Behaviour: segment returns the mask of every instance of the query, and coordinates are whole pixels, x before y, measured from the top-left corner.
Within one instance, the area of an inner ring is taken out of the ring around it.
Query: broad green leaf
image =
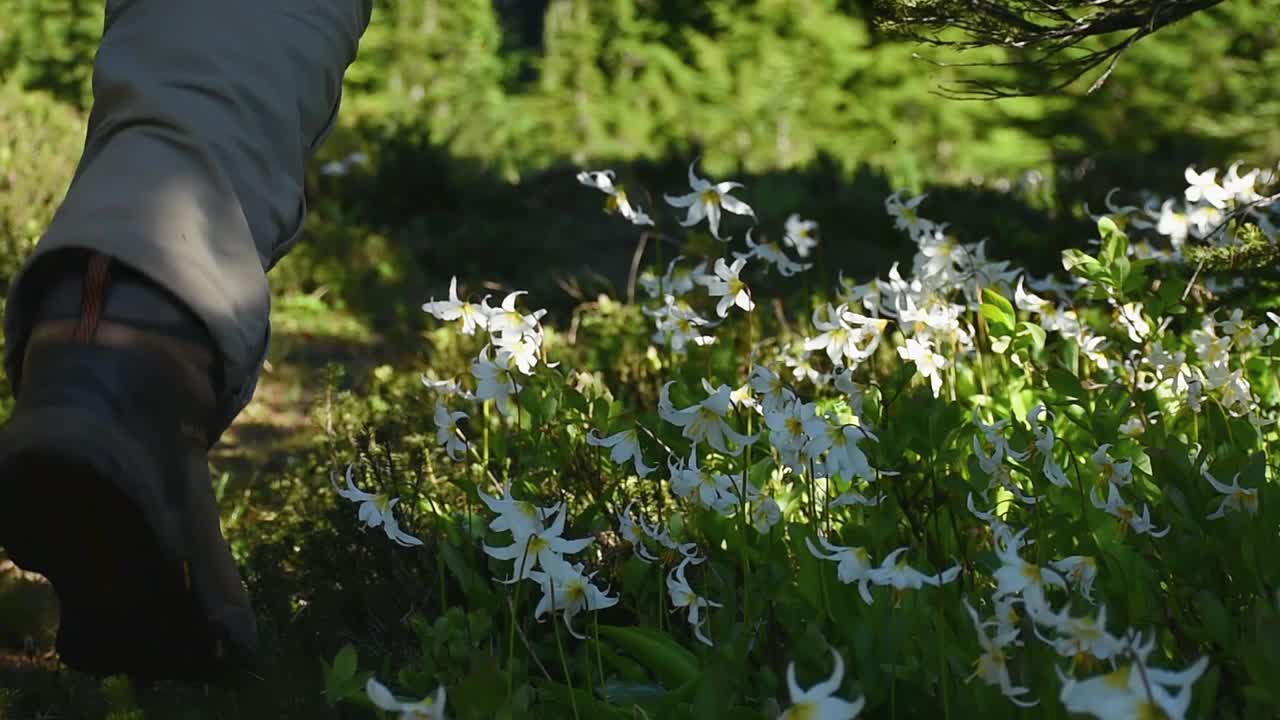
[[[1096,273],[1102,267],[1096,258],[1076,249],[1070,249],[1063,251],[1062,262],[1064,269],[1075,274],[1092,279],[1091,275]]]
[[[600,634],[632,656],[668,688],[676,688],[695,679],[699,674],[696,656],[668,635],[648,628],[600,625]]]
[[[1011,303],[999,293],[989,288],[983,288],[983,301],[981,309],[983,317],[988,321],[989,327],[993,333],[1003,335],[1008,334],[1013,331],[1016,320],[1014,309]]]
[[[356,649],[352,645],[348,644],[339,651],[335,657],[332,667],[321,661],[325,669],[325,701],[331,706],[341,701],[359,697],[363,698],[363,682],[357,677],[358,667],[358,657]]]

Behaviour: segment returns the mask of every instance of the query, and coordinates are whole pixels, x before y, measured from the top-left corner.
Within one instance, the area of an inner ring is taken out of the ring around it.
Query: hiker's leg
[[[136,270],[186,304],[206,325],[222,358],[221,432],[251,398],[265,354],[269,330],[269,295],[265,273],[296,240],[304,215],[304,166],[335,120],[344,71],[355,57],[358,41],[369,21],[372,0],[107,0],[105,33],[93,69],[94,102],[84,152],[68,194],[36,250],[11,287],[6,320],[6,367],[15,388],[20,381],[22,351],[51,268],[72,250],[98,251]]]

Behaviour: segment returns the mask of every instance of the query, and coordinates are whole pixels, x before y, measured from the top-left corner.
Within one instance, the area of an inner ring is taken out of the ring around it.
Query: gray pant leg
[[[94,64],[94,101],[85,148],[73,182],[46,233],[11,287],[6,320],[8,373],[16,379],[39,288],[25,280],[39,259],[61,249],[87,249],[104,253],[137,270],[184,301],[205,323],[222,355],[225,385],[220,412],[224,430],[252,396],[268,345],[270,298],[265,274],[296,240],[305,214],[304,165],[334,123],[345,69],[355,58],[359,38],[369,22],[372,0],[107,0],[105,32]]]

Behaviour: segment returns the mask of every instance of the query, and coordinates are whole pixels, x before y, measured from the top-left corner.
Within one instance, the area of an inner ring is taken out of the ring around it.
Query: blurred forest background
[[[1124,55],[1109,82],[1090,96],[1083,85],[1068,95],[988,101],[950,99],[944,89],[971,70],[939,66],[939,62],[1017,60],[1005,49],[957,54],[892,39],[878,29],[870,1],[848,0],[380,0],[348,82],[341,124],[312,170],[308,240],[273,273],[281,310],[338,312],[378,331],[413,334],[420,326],[418,304],[455,274],[528,288],[553,309],[606,289],[621,293],[636,237],[627,225],[599,213],[599,196],[576,185],[572,175],[580,168],[615,167],[625,179],[656,194],[681,189],[688,160],[700,157],[708,174],[744,181],[767,231],[793,210],[821,222],[828,270],[864,277],[881,272],[907,245],[888,225],[881,203],[890,190],[929,191],[929,216],[948,220],[966,240],[990,236],[991,251],[1053,264],[1053,249],[1085,237],[1084,203],[1098,210],[1109,187],[1178,191],[1187,164],[1273,163],[1280,154],[1280,0],[1229,0],[1145,39]],[[63,193],[81,147],[84,116],[90,105],[92,58],[102,23],[102,0],[0,0],[0,279],[6,279],[38,235]],[[357,154],[344,175],[325,174],[322,167]]]

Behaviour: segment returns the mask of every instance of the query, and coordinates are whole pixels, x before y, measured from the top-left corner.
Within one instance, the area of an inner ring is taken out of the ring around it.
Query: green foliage
[[[1280,245],[1269,238],[1254,224],[1246,224],[1236,233],[1234,241],[1224,245],[1198,245],[1187,248],[1186,254],[1189,262],[1201,267],[1206,271],[1218,273],[1245,273],[1255,276],[1262,274],[1274,274],[1280,266]]]
[[[1197,390],[1198,410],[1172,380],[1137,387],[1118,362],[1130,352],[1150,353],[1155,336],[1134,340],[1113,314],[1122,303],[1155,320],[1173,316],[1160,341],[1198,367],[1198,329],[1218,308],[1181,297],[1195,267],[1137,259],[1119,221],[1102,218],[1096,252],[1067,252],[1065,266],[1090,284],[1049,296],[1060,312],[1069,306],[1083,329],[1063,332],[1013,298],[1012,281],[992,279],[962,313],[964,325],[979,328],[974,352],[948,351],[944,392],[935,393],[896,352],[904,338],[892,329],[877,352],[854,372],[864,405],[855,415],[848,398],[783,374],[788,386],[825,411],[874,427],[879,441],[860,443],[873,467],[894,471],[870,483],[838,475],[829,490],[808,472],[779,471],[776,426],[748,457],[698,451],[711,473],[743,473],[784,507],[782,523],[764,532],[669,493],[666,473],[640,479],[585,438],[635,429],[647,459],[688,456],[691,439],[652,411],[664,382],[677,409],[705,398],[702,380],[738,387],[746,381],[745,348],[758,341],[750,361],[781,370],[787,346],[818,332],[808,322],[812,296],[778,295],[781,316],[731,317],[716,330],[717,344],[679,354],[651,346],[635,306],[603,298],[584,305],[572,341],[548,330],[545,348],[561,366],[525,376],[509,416],[465,404],[455,396],[405,394],[416,378],[382,372],[371,397],[348,396],[339,415],[383,439],[375,446],[358,439],[336,454],[375,467],[427,468],[426,485],[416,472],[372,473],[360,486],[403,497],[403,522],[431,544],[419,553],[435,571],[404,575],[378,534],[347,551],[361,564],[357,577],[393,576],[416,603],[399,633],[378,631],[361,648],[380,649],[368,669],[404,697],[420,698],[447,687],[452,717],[573,717],[768,718],[787,705],[783,676],[792,661],[805,687],[830,674],[832,649],[847,660],[841,697],[866,697],[868,715],[1017,717],[1020,712],[970,673],[980,650],[962,598],[990,618],[1002,532],[968,512],[966,500],[988,494],[977,508],[1030,533],[1020,557],[1040,568],[1072,554],[1093,558],[1099,571],[1091,602],[1072,578],[1053,602],[1077,618],[1106,606],[1108,632],[1141,631],[1156,642],[1151,665],[1183,668],[1198,655],[1209,657],[1211,669],[1195,686],[1192,717],[1263,717],[1280,705],[1266,680],[1280,663],[1273,649],[1276,614],[1268,589],[1280,578],[1280,565],[1257,552],[1273,529],[1280,495],[1267,456],[1280,438],[1265,420],[1277,411],[1274,359],[1257,346],[1232,353],[1230,363],[1246,375],[1259,404],[1248,409],[1216,389]],[[572,509],[564,537],[596,537],[596,544],[578,557],[622,602],[593,616],[585,611],[572,622],[587,639],[569,641],[555,616],[535,623],[533,584],[494,585],[511,570],[482,551],[511,541],[506,531],[492,531],[479,492],[495,492],[500,481],[512,481],[514,497],[544,506],[560,499]],[[687,569],[691,588],[722,605],[704,609],[712,648],[697,642],[681,608],[673,614],[665,585],[680,556],[659,542],[639,541],[660,559],[642,563],[614,532],[624,507],[699,547],[708,559]],[[962,579],[932,589],[871,588],[874,603],[808,548],[820,535],[841,546],[865,548],[876,560],[895,547],[909,547],[908,564],[931,574],[958,563]],[[1024,646],[1006,648],[1014,681],[1059,715],[1060,670],[1083,678],[1107,669],[1081,656],[1061,658],[1019,617]],[[447,325],[426,335],[432,375],[468,380],[468,364],[485,341]],[[471,444],[465,461],[450,464],[434,447],[432,411],[436,400],[472,410],[464,431]],[[1204,480],[1206,470],[1257,492],[1258,511],[1206,518],[1226,498]],[[975,418],[1011,422],[998,432],[1011,450],[1000,475],[983,468],[974,450],[992,442]],[[1110,486],[1108,462],[1133,464],[1122,491],[1129,505],[1109,512],[1098,506]],[[823,496],[852,489],[883,494],[880,506],[823,510]],[[726,420],[740,434],[762,429],[753,413],[729,413]],[[338,544],[352,525],[340,510],[329,518]],[[1141,511],[1169,533],[1156,538],[1133,521]],[[755,274],[749,279],[757,304],[771,301]],[[1053,482],[1040,467],[1051,458],[1066,476]],[[1032,506],[1015,503],[1010,488],[1042,498]],[[684,296],[694,308],[710,311],[700,290]],[[1048,411],[1035,425],[1030,411],[1042,403]],[[1098,461],[1094,451],[1106,443],[1112,460]],[[1251,325],[1233,330],[1235,339],[1252,335]],[[1051,427],[1052,450],[1037,444]],[[810,361],[824,372],[834,369],[821,357]]]
[[[100,0],[0,0],[0,15],[5,21],[0,27],[0,82],[15,82],[25,87],[48,91],[61,100],[86,109],[91,102],[92,61],[102,32],[104,17],[104,3]]]
[[[84,122],[81,116],[46,93],[24,91],[12,83],[0,84],[0,278],[4,289],[51,219],[70,182],[84,137]]]
[[[682,26],[680,13],[657,13],[651,4],[627,0],[604,3],[558,0],[549,3],[542,42],[536,52],[503,46],[497,14],[490,2],[460,1],[382,4],[348,80],[354,102],[347,121],[358,124],[383,118],[422,124],[455,154],[492,163],[508,178],[555,162],[661,158],[702,148],[712,168],[738,163],[753,171],[802,166],[825,154],[847,170],[865,164],[891,169],[900,184],[918,185],[924,178],[961,179],[975,172],[1011,173],[1025,166],[1025,157],[1043,156],[1029,136],[992,130],[1001,116],[1040,117],[1039,102],[943,107],[929,95],[944,75],[912,58],[909,45],[876,44],[866,19],[829,0],[730,2],[705,3],[703,23]]]
[[[6,294],[10,282],[50,221],[70,182],[84,135],[84,121],[78,113],[45,93],[21,90],[14,82],[0,82],[0,319],[3,315]],[[0,417],[7,417],[11,400],[7,397],[0,401]]]

